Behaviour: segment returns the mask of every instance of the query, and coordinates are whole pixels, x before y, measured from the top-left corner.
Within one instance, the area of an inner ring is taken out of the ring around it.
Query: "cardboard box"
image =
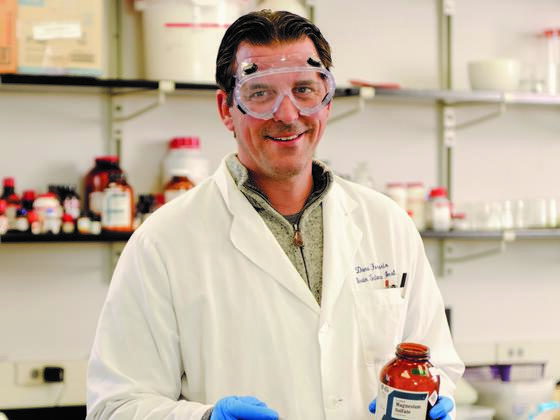
[[[103,0],[19,0],[18,19],[18,73],[45,74],[61,74],[95,76],[102,76],[104,67],[102,23],[103,25]]]
[[[0,0],[0,73],[15,73],[17,70],[17,57],[16,32],[17,0]]]

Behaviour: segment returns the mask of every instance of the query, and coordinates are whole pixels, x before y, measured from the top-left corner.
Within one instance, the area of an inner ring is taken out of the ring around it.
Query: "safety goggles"
[[[271,119],[278,110],[285,97],[289,98],[293,105],[298,109],[300,114],[306,116],[314,114],[328,105],[334,96],[335,88],[335,82],[331,72],[322,66],[320,60],[313,57],[297,54],[289,56],[250,57],[239,63],[235,79],[234,98],[240,110],[245,113],[260,119]]]

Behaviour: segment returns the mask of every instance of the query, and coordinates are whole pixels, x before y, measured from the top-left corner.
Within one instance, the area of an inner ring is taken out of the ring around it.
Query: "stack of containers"
[[[173,137],[169,143],[169,148],[163,162],[162,173],[162,183],[167,202],[201,182],[208,177],[208,161],[202,154],[200,148],[200,139],[194,135],[189,137]]]

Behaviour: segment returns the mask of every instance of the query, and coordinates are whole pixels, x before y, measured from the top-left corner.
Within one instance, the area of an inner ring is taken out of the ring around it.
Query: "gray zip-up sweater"
[[[243,193],[265,222],[292,263],[310,289],[318,303],[321,304],[323,249],[323,226],[322,207],[321,203],[331,186],[333,179],[332,173],[327,166],[319,161],[313,161],[313,188],[301,212],[294,215],[283,216],[277,210],[273,208],[266,196],[253,183],[246,168],[241,164],[236,155],[232,154],[226,158],[226,164],[239,189]]]

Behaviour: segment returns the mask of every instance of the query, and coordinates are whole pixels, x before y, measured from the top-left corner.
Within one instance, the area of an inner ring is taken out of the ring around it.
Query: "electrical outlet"
[[[15,381],[16,385],[23,386],[33,386],[40,385],[45,383],[43,375],[45,365],[40,362],[17,362],[15,365]]]

